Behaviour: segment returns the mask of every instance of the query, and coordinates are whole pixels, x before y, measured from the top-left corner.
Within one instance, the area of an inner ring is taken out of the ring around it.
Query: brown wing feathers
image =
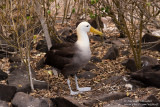
[[[63,70],[67,64],[71,64],[72,63],[72,59],[74,55],[75,51],[75,49],[74,44],[70,44],[62,43],[60,44],[56,44],[52,47],[50,51],[47,52],[45,58],[46,56],[46,60],[45,63],[51,66],[58,68],[58,69],[63,71]]]

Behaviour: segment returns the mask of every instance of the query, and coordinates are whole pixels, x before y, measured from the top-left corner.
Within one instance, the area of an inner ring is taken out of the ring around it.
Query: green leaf
[[[75,13],[75,8],[73,8],[72,11],[72,13]]]
[[[48,74],[52,76],[53,74],[54,73],[50,70],[49,69]]]
[[[49,10],[46,12],[49,14],[52,12]]]
[[[83,12],[85,12],[85,8],[83,8]]]
[[[59,9],[60,8],[59,4],[55,6],[57,7],[55,8]]]
[[[33,35],[33,39],[37,39],[37,35]]]
[[[13,66],[16,68],[19,66],[15,65]]]
[[[95,0],[97,4],[97,2],[100,0]]]
[[[108,5],[105,9],[105,12],[108,13],[109,13],[109,9]]]
[[[27,16],[27,20],[29,20],[30,16]]]
[[[95,18],[96,17],[99,15],[95,14]]]
[[[147,6],[151,6],[151,2],[147,2],[147,4],[146,2]]]
[[[129,96],[129,92],[126,92],[127,98]]]
[[[104,9],[104,7],[102,7],[101,10],[102,12]]]
[[[6,7],[6,5],[2,5],[2,9],[5,9]]]
[[[90,13],[90,18],[93,19],[95,18],[95,14],[94,16],[93,13]]]
[[[91,0],[91,1],[92,6],[95,2],[95,0]]]

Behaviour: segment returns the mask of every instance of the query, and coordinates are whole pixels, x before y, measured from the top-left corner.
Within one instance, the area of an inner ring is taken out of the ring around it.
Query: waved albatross
[[[64,76],[64,77],[69,79],[67,79],[67,83],[68,85],[70,90],[70,94],[73,95],[77,94],[80,92],[87,91],[91,90],[91,87],[87,87],[79,88],[77,80],[77,76],[76,75],[79,70],[88,63],[91,57],[90,44],[89,39],[87,33],[88,32],[92,32],[97,34],[102,35],[102,32],[101,32],[97,30],[92,27],[91,26],[88,22],[81,22],[77,27],[77,40],[74,44],[72,43],[65,43],[55,44],[51,47],[50,51],[47,52],[45,56],[46,58],[45,63],[48,65],[53,66],[53,67],[58,69]],[[78,92],[72,91],[70,84],[69,76],[75,76],[75,80],[77,91]]]

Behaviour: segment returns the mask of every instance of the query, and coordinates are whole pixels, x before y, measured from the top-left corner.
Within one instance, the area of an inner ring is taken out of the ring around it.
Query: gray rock
[[[92,79],[93,78],[97,76],[97,75],[89,71],[85,71],[87,72],[80,73],[78,76],[78,78],[79,78]]]
[[[134,79],[142,82],[148,86],[152,86],[160,88],[160,65],[153,65],[155,66],[152,65],[150,66],[144,67],[141,69],[135,72],[131,73],[131,77]]]
[[[21,58],[20,55],[16,55],[18,54],[14,55],[10,57],[9,56],[9,61],[10,63],[15,62],[21,62]]]
[[[91,63],[89,63],[82,69],[88,71],[95,69],[99,69],[98,68],[95,64]]]
[[[149,56],[141,56],[141,63],[142,67],[144,67],[152,65],[157,65],[158,64],[158,60]],[[133,58],[132,58],[130,59],[129,59],[122,61],[122,65],[126,66],[126,68],[130,70],[132,72],[138,71],[137,70],[137,68],[135,62]]]
[[[51,98],[51,100],[53,103],[54,107],[85,107],[79,103],[78,102],[78,101],[71,97],[67,97],[69,96],[65,97],[61,97]]]
[[[10,64],[10,68],[9,71],[10,73],[16,69],[18,69],[19,66],[21,66],[21,62],[14,62]]]
[[[128,50],[124,50],[126,51],[122,51],[121,54],[124,55],[128,56],[130,53]]]
[[[137,101],[131,98],[127,97],[124,98],[119,100],[112,101],[111,103],[105,105],[104,107],[145,107],[140,103],[138,102],[140,101]]]
[[[113,76],[107,79],[102,83],[106,84],[115,84],[119,81],[122,81],[122,76]]]
[[[105,79],[101,82],[95,85],[95,87],[100,87],[104,85],[105,83],[105,85],[110,84],[111,86],[119,84],[121,86],[125,85],[126,82],[123,80],[122,76],[112,76],[109,78]]]
[[[126,97],[126,94],[124,93],[118,92],[115,92],[111,93],[107,94],[109,93],[105,93],[96,97],[91,100],[85,101],[82,103],[86,106],[93,106],[94,103],[97,103],[101,101],[107,101],[108,102],[109,101],[122,99],[122,98]]]
[[[152,57],[148,56],[142,56],[141,59],[142,67],[150,66],[153,65],[157,65],[158,64],[158,60]]]
[[[12,86],[8,86],[6,85],[0,84],[0,100],[7,101],[11,101],[11,100],[16,92],[16,87]]]
[[[103,61],[99,58],[95,56],[91,57],[91,61],[94,63],[101,62]]]
[[[141,87],[145,88],[148,86],[140,81],[134,79],[130,79],[129,82],[129,83],[133,85],[133,90],[139,88],[143,88]]]
[[[160,101],[153,95],[148,95],[143,98],[142,99],[140,102],[142,105],[145,105],[145,107],[160,107]]]
[[[142,45],[142,47],[143,49],[149,49],[149,50],[158,51],[160,52],[160,43],[156,43],[158,40],[160,40],[160,37],[157,36],[154,36],[154,35],[148,33],[143,36],[143,38],[142,38],[142,43],[150,43],[150,44],[147,44],[147,45]],[[154,44],[153,42],[155,42]],[[152,43],[151,43],[152,42]]]
[[[16,93],[12,101],[11,102],[14,106],[21,107],[53,107],[53,105],[51,101],[49,100],[51,99],[41,98],[36,98],[27,94],[22,92],[17,92],[19,93]]]
[[[9,107],[9,104],[8,106],[7,102],[0,100],[0,107]]]
[[[117,104],[107,104],[102,107],[128,107],[128,106]]]
[[[115,45],[117,47],[122,47],[123,45],[123,44],[119,39],[117,40],[112,40],[111,43]]]
[[[47,52],[48,50],[47,45],[45,40],[41,40],[37,43],[36,50],[37,50],[41,52]]]
[[[112,101],[114,102],[111,103],[116,104],[118,104],[130,107],[142,107],[144,106],[140,103],[138,102],[140,101],[137,101],[131,98],[127,97],[124,98],[119,100]]]
[[[1,70],[0,71],[0,80],[4,80],[8,78],[8,74],[6,73]]]
[[[123,63],[120,63],[132,72],[135,72],[137,69],[134,59],[128,59],[121,62]]]
[[[31,91],[30,82],[29,80],[27,68],[24,66],[19,66],[17,67],[12,71],[8,77],[8,84],[11,86],[15,86],[17,88],[17,92],[24,92],[29,93]],[[33,79],[33,83],[35,87],[35,89],[47,89],[48,87],[46,82],[45,81],[41,81],[35,80],[37,79]],[[34,78],[35,78],[35,73],[32,69],[32,73],[33,77]]]
[[[106,56],[105,54],[103,58],[104,59],[117,60],[115,59],[119,56],[119,52],[117,48],[113,45],[110,49],[109,47],[107,54],[106,52]]]
[[[9,57],[13,55],[4,51],[0,51],[0,59],[3,59],[5,57]],[[1,50],[1,46],[0,48]]]

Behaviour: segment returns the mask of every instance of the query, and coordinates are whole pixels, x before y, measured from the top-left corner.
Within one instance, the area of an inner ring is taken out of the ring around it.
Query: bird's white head
[[[82,32],[86,32],[86,33],[90,31],[91,25],[87,22],[81,22],[77,27],[77,31]]]
[[[77,43],[78,44],[82,46],[82,45],[85,46],[89,46],[89,39],[87,34],[88,32],[92,32],[97,34],[102,35],[102,32],[99,31],[95,29],[87,22],[81,22],[77,27],[77,34],[78,38]]]
[[[78,38],[77,43],[80,47],[80,45],[83,46],[87,46],[88,48],[89,44],[89,39],[87,33],[88,32],[90,31],[91,25],[87,22],[81,22],[77,27],[77,34]]]
[[[87,32],[92,32],[97,34],[102,35],[103,33],[95,29],[87,22],[81,22],[77,27],[77,34],[78,36],[82,35],[82,33],[87,35]]]

